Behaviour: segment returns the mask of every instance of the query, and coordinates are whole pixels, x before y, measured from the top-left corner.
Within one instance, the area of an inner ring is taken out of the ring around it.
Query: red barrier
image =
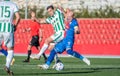
[[[78,20],[80,27],[81,33],[80,35],[76,35],[75,43],[74,48],[74,49],[82,54],[93,55],[119,55],[120,57],[120,19],[78,19]],[[24,32],[24,28],[30,27],[28,26],[31,25],[31,21],[29,20],[21,20],[17,30],[15,33],[15,53],[21,53],[23,54],[27,53],[27,47],[30,37],[30,36],[29,32]],[[42,25],[43,31],[43,42],[42,40],[41,47],[44,42],[45,38],[49,37],[53,32],[53,29],[51,25],[46,24],[42,24],[43,26]],[[33,53],[37,53],[38,51],[33,48]],[[49,51],[46,52],[49,53]]]

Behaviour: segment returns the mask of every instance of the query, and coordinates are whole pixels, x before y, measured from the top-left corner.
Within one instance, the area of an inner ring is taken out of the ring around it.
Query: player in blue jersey
[[[90,61],[85,57],[81,55],[77,52],[73,50],[74,39],[75,37],[74,38],[75,34],[79,34],[80,33],[78,23],[76,19],[74,18],[73,17],[73,13],[71,12],[70,11],[67,15],[67,21],[69,22],[66,33],[66,37],[60,42],[56,45],[55,46],[51,52],[46,63],[42,65],[38,65],[38,67],[45,69],[48,69],[52,61],[53,61],[56,54],[59,53],[61,54],[62,53],[66,50],[67,53],[79,59],[84,61],[86,64],[90,65]]]

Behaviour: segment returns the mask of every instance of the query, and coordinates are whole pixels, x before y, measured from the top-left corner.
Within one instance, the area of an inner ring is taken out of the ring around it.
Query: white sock
[[[87,65],[90,65],[90,60],[88,60],[88,59],[84,57],[83,60]]]
[[[58,59],[58,55],[56,53],[54,60],[55,60],[55,64],[57,64]]]
[[[44,44],[37,56],[39,57],[45,52],[48,47],[48,44]]]
[[[14,53],[13,50],[9,50],[8,53],[7,57],[6,58],[6,67],[9,68],[10,68],[10,65],[12,61]]]

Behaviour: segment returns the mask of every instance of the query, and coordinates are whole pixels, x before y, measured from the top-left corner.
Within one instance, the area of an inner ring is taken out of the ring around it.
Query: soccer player
[[[42,54],[43,54],[50,44],[52,42],[58,43],[59,42],[64,38],[64,36],[65,30],[64,32],[65,28],[64,21],[64,17],[63,13],[60,9],[56,8],[56,9],[51,5],[47,7],[47,11],[50,16],[51,17],[48,17],[47,19],[43,19],[41,20],[36,19],[34,14],[32,15],[33,19],[34,19],[38,22],[43,23],[48,23],[52,24],[53,28],[54,26],[54,31],[55,33],[51,36],[46,39],[45,42],[38,55],[34,57],[35,56],[31,56],[32,59],[39,59]]]
[[[6,63],[5,68],[4,68],[9,75],[12,75],[13,73],[10,69],[10,64],[13,58],[14,53],[13,49],[14,51],[14,31],[15,29],[14,28],[18,25],[20,18],[18,11],[18,8],[16,4],[8,0],[3,0],[5,1],[0,2],[0,50],[2,50],[2,42],[4,42],[4,44],[5,44],[7,48],[8,54],[6,58]],[[16,17],[15,22],[13,25],[13,21],[14,13]]]
[[[8,55],[8,53],[6,49],[5,51],[2,47],[2,49],[0,49],[0,52],[6,56]]]
[[[7,50],[6,50],[2,48],[0,51],[2,54],[5,54],[3,55],[7,57],[8,53]],[[11,64],[12,66],[14,64],[15,60],[15,58],[13,58]]]
[[[27,59],[26,59],[22,62],[29,62],[30,61],[31,49],[34,45],[38,50],[40,50],[40,46],[39,42],[43,41],[42,40],[42,31],[39,23],[33,20],[32,21],[32,22],[30,26],[30,28],[26,29],[26,31],[30,31],[31,33],[32,38],[31,39],[30,44],[28,46],[28,54]],[[45,62],[47,58],[43,52],[43,56],[45,60]],[[31,11],[30,14],[31,12],[31,14],[35,12]]]
[[[46,63],[42,65],[38,65],[38,67],[45,69],[48,69],[51,63],[54,59],[54,57],[57,53],[61,53],[60,54],[64,52],[66,50],[67,53],[79,59],[84,61],[86,64],[90,65],[90,61],[85,57],[81,55],[77,52],[73,50],[74,38],[75,34],[79,34],[80,33],[78,24],[76,19],[74,18],[73,17],[73,13],[71,12],[70,11],[67,15],[67,21],[69,21],[69,24],[66,32],[66,36],[62,41],[55,45],[54,49],[52,50],[50,54]]]

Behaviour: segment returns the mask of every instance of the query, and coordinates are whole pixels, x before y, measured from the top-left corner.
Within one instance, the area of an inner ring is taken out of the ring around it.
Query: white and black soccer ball
[[[56,65],[55,69],[58,71],[60,71],[64,69],[64,64],[62,62],[58,62]]]

